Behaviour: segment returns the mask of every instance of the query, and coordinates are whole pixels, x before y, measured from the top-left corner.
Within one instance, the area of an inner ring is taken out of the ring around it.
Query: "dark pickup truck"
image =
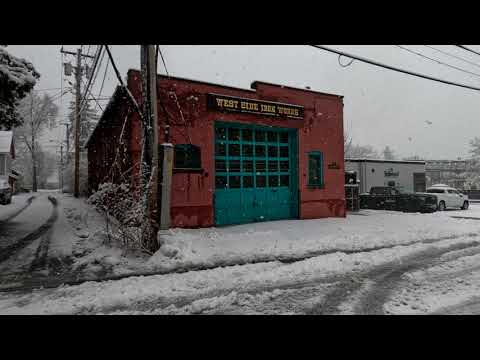
[[[379,209],[400,211],[407,212],[436,212],[438,199],[435,195],[428,193],[423,193],[403,192],[396,188],[392,187],[372,187],[369,193],[360,194],[360,207],[366,209]]]

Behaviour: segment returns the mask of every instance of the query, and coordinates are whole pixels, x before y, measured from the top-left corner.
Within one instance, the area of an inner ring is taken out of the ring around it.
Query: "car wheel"
[[[462,207],[460,208],[463,210],[468,210],[469,205],[468,201],[464,201],[464,203]]]
[[[445,203],[444,201],[440,201],[440,203],[438,205],[438,211],[445,211],[446,207],[445,208]]]

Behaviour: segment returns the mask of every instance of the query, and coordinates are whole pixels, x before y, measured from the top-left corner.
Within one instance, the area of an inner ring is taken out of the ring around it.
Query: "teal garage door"
[[[217,122],[215,126],[215,225],[223,225],[296,218],[298,213],[297,156],[297,134],[295,129],[289,129],[242,125]]]

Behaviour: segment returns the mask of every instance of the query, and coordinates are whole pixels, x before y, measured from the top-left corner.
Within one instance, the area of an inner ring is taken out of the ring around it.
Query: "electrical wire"
[[[334,49],[329,48],[321,45],[308,45],[310,46],[322,50],[329,52],[346,56],[365,63],[386,69],[416,77],[417,77],[437,82],[458,87],[464,88],[472,90],[480,91],[480,88],[460,83],[450,81],[411,71],[396,67],[382,63],[366,58],[355,55],[350,54],[345,52]]]
[[[473,53],[477,55],[480,55],[480,52],[475,51],[469,48],[462,45],[454,45],[465,50]]]
[[[163,54],[158,44],[157,47],[157,48],[160,54],[165,70],[168,77],[170,77],[168,71],[165,60],[164,59]]]
[[[340,58],[341,60],[342,55],[339,55],[338,58],[338,62],[341,67],[345,68],[350,66],[355,60],[354,59],[350,59],[352,60],[347,64],[345,64],[345,65],[341,63]]]
[[[109,57],[109,59],[115,72],[117,78],[119,82],[126,92],[136,111],[139,115],[144,125],[148,125],[137,102],[129,90],[125,85],[121,77],[110,50],[108,45],[104,45]]]
[[[471,65],[478,67],[480,67],[480,65],[471,61],[465,59],[461,57],[446,51],[428,45],[424,45],[424,46],[433,50],[454,58],[455,58]]]
[[[101,86],[99,92],[99,97],[101,96],[103,89],[107,73],[108,68],[109,66],[109,62],[106,63],[105,71],[103,77]]]
[[[85,105],[85,100],[89,92],[91,93],[90,89],[94,82],[94,77],[96,80],[96,75],[98,74],[97,67],[99,63],[100,56],[102,53],[103,46],[100,46],[95,57],[91,75],[87,84],[85,90],[84,94],[80,103],[80,112],[84,109]],[[103,60],[103,55],[102,57],[102,62]],[[104,51],[103,54],[104,56]]]
[[[455,69],[459,71],[467,73],[475,76],[480,77],[480,74],[472,72],[469,71],[440,61],[436,59],[431,58],[413,50],[407,48],[399,45],[394,45],[404,50],[419,56],[435,62],[442,65]]]
[[[175,91],[173,91],[174,99],[180,114],[180,116],[183,122],[183,124],[178,124],[174,123],[174,125],[177,125],[184,126],[185,130],[185,134],[184,136],[188,141],[190,145],[192,143],[191,138],[188,131],[188,126],[183,114],[183,112],[179,103],[177,95]],[[159,45],[157,45],[157,49],[161,57],[165,70],[167,77],[170,77],[166,63]],[[162,106],[164,107],[164,111],[167,115],[168,118],[168,114],[162,102]]]

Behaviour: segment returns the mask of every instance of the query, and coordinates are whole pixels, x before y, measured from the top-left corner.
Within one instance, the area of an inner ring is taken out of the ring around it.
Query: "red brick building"
[[[170,124],[171,143],[175,146],[171,201],[171,218],[173,227],[203,227],[282,219],[303,219],[345,216],[343,127],[343,97],[309,90],[254,81],[250,90],[173,77],[158,76],[158,113],[161,143],[166,124]],[[142,131],[139,115],[128,107],[128,101],[123,89],[118,87],[87,144],[89,163],[89,190],[94,192],[103,181],[128,182],[138,190]],[[142,105],[140,71],[129,70],[127,86],[139,104]]]

